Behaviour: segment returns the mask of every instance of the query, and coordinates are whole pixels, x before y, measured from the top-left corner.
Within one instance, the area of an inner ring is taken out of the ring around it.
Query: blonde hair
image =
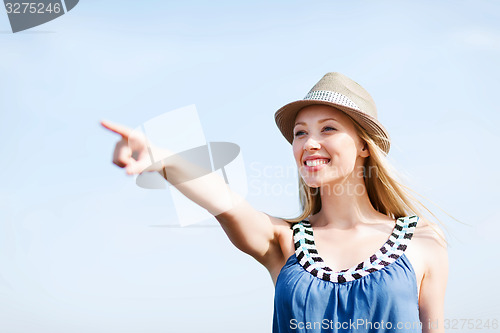
[[[365,160],[364,167],[364,181],[369,199],[372,205],[377,211],[395,219],[412,215],[416,215],[420,218],[424,216],[423,211],[425,210],[431,214],[438,222],[439,220],[424,204],[410,193],[411,192],[423,197],[402,183],[397,178],[401,178],[398,173],[388,160],[385,153],[376,142],[376,140],[386,140],[384,138],[368,134],[364,128],[360,126],[358,122],[346,114],[350,118],[354,125],[357,135],[367,144],[370,154]],[[304,181],[298,172],[299,182],[299,196],[302,212],[298,217],[289,219],[283,218],[286,222],[293,223],[298,222],[308,217],[317,213],[321,210],[321,198],[319,188],[311,188]],[[436,226],[436,224],[430,220],[426,219],[430,226],[441,238],[447,245],[448,243],[445,238]],[[371,175],[371,170],[376,170],[376,176]],[[368,169],[368,175],[365,174]]]

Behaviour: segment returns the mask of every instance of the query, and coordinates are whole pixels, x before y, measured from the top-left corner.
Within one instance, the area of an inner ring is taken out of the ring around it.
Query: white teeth
[[[308,160],[306,161],[306,165],[311,167],[312,166],[316,166],[322,164],[326,164],[328,163],[328,159],[315,159],[313,160]]]

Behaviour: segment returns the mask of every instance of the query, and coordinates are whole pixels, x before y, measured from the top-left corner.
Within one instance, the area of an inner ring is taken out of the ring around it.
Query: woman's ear
[[[365,141],[363,144],[363,147],[361,151],[361,155],[362,157],[366,157],[370,156],[369,147],[368,149],[368,145]]]

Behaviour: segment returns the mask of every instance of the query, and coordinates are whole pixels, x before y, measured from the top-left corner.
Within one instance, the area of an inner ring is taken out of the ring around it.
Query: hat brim
[[[377,119],[363,112],[346,106],[326,101],[318,100],[299,100],[287,104],[276,111],[274,117],[275,117],[275,121],[282,134],[291,145],[293,141],[293,131],[295,119],[299,111],[303,108],[310,105],[326,105],[331,106],[342,111],[353,118],[362,127],[367,131],[381,149],[382,149],[387,155],[390,149],[390,137],[387,131]]]

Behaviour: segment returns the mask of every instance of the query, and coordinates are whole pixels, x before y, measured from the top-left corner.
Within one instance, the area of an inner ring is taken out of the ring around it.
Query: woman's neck
[[[309,219],[312,224],[319,227],[326,226],[344,230],[352,229],[361,223],[369,223],[375,220],[387,219],[388,217],[374,209],[370,201],[363,178],[358,178],[353,180],[345,181],[334,184],[325,184],[321,186],[320,191],[322,206],[320,211]]]

